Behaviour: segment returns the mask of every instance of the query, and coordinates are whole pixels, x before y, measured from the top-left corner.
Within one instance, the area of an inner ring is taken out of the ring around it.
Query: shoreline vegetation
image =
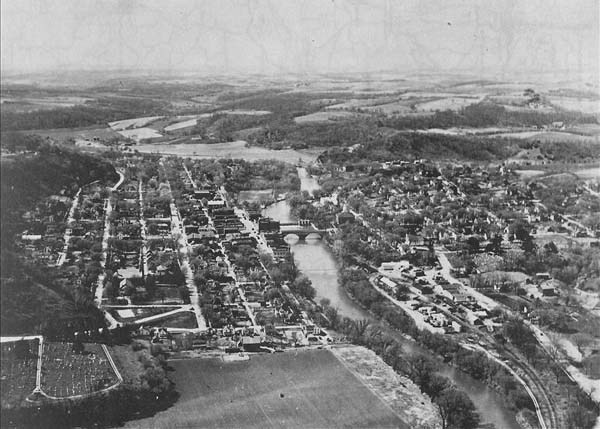
[[[324,326],[328,326],[348,336],[352,343],[362,345],[374,351],[396,370],[409,377],[419,385],[424,393],[430,392],[429,379],[419,380],[413,370],[410,363],[398,363],[395,356],[386,356],[387,348],[394,344],[393,334],[387,332],[388,340],[369,340],[367,330],[368,326],[384,323],[388,327],[379,328],[377,332],[379,336],[386,334],[386,329],[396,331],[414,341],[420,346],[435,353],[435,359],[425,356],[423,366],[428,366],[428,372],[435,371],[437,358],[482,382],[503,396],[504,404],[520,416],[518,423],[526,427],[525,421],[538,423],[533,403],[524,388],[503,367],[492,361],[483,353],[460,347],[452,338],[419,330],[412,319],[400,309],[390,304],[371,286],[367,275],[360,268],[351,268],[356,261],[352,256],[350,266],[347,257],[352,255],[340,252],[340,240],[329,237],[325,241],[338,261],[340,281],[340,285],[348,295],[350,299],[374,316],[376,322],[358,321],[339,317],[336,310],[326,303],[321,303],[322,311],[327,317],[323,320]],[[301,212],[304,218],[310,218],[316,211],[306,210],[301,201],[293,197],[288,200],[292,203],[292,214],[297,217]],[[578,388],[577,398],[583,413],[588,413],[596,408],[584,392]],[[359,329],[357,325],[367,326]],[[436,378],[435,383],[439,382],[445,384]],[[400,349],[399,343],[395,348]]]

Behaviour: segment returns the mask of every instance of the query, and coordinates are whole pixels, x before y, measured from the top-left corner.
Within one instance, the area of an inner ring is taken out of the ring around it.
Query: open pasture
[[[169,363],[175,370],[170,374],[181,396],[174,406],[150,418],[126,423],[126,428],[174,428],[219,427],[239,428],[292,427],[388,427],[405,428],[409,427],[400,418],[357,378],[328,350],[291,350],[287,352],[264,355],[252,355],[249,360],[226,362],[219,358],[173,361]]]

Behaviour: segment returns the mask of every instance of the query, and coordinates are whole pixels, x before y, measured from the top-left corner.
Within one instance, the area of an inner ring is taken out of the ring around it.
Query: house
[[[470,296],[463,293],[456,292],[458,293],[453,293],[452,296],[453,301],[458,304],[464,303],[468,303],[470,300]]]
[[[556,296],[557,292],[554,283],[551,281],[546,281],[538,286],[544,297],[545,296]]]
[[[29,234],[25,234],[25,232],[21,237],[22,240],[25,241],[37,241],[42,239],[42,235]]]
[[[540,272],[535,274],[535,277],[537,281],[546,281],[551,279],[551,277],[550,273],[546,272]]]
[[[386,290],[390,292],[395,290],[397,286],[396,282],[395,282],[390,279],[386,277],[381,277],[380,282],[381,286]]]
[[[212,201],[208,201],[208,206],[210,209],[219,208],[225,207],[225,201],[223,200],[210,200]]]
[[[243,348],[245,351],[254,352],[260,351],[261,337],[259,336],[248,336],[244,335],[246,336],[242,336],[242,344]]]
[[[208,189],[200,189],[198,190],[194,190],[194,197],[199,200],[205,198],[208,200],[212,200],[214,197],[215,193],[212,191]]]
[[[258,211],[248,210],[248,218],[252,221],[258,221],[261,217],[261,213]]]
[[[395,264],[393,263],[387,262],[383,262],[381,266],[384,271],[393,271],[395,268]]]
[[[259,221],[259,232],[268,232],[279,231],[280,229],[280,222],[274,220],[270,218],[261,218]]]
[[[291,255],[289,246],[284,247],[280,246],[281,247],[276,247],[272,248],[274,258],[279,260],[282,259],[288,259]]]
[[[466,315],[466,318],[469,323],[475,326],[479,326],[483,325],[483,322],[477,315],[470,311],[468,311]]]

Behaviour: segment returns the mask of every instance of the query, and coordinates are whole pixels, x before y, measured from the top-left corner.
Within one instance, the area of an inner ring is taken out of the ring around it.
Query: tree
[[[316,296],[316,292],[310,280],[307,276],[303,275],[299,275],[293,282],[291,288],[295,292],[308,299],[312,299]]]
[[[338,311],[335,307],[328,306],[325,310],[325,316],[329,321],[329,325],[332,329],[336,329],[339,323],[339,316]]]
[[[577,405],[569,410],[567,417],[567,429],[590,429],[594,427],[596,419],[596,417],[593,412],[581,406]]]
[[[409,357],[410,373],[410,377],[419,387],[423,388],[429,385],[431,380],[432,375],[435,371],[435,367],[434,363],[431,358],[424,355],[417,355]]]
[[[490,240],[487,246],[486,247],[486,251],[489,251],[494,253],[498,255],[502,253],[502,236],[499,234],[495,234]]]
[[[528,254],[533,254],[537,248],[537,246],[534,241],[532,237],[528,234],[524,238],[522,242],[521,247],[524,252]]]
[[[469,253],[476,253],[479,251],[480,243],[478,238],[474,236],[472,236],[468,238],[466,242]]]
[[[434,401],[437,405],[442,419],[442,429],[448,429],[452,428],[461,429],[473,429],[477,427],[479,423],[479,417],[475,410],[475,406],[468,396],[464,392],[460,391],[455,388],[450,388],[443,391],[441,395]]]
[[[587,335],[582,333],[578,333],[571,336],[571,340],[577,347],[580,353],[584,354],[584,348],[591,343],[591,338]]]
[[[530,329],[525,325],[522,319],[516,318],[512,318],[505,324],[504,331],[507,337],[516,345],[520,347],[524,344],[531,343],[535,343],[537,341],[534,336]]]
[[[550,253],[557,254],[559,253],[558,249],[556,245],[553,241],[550,241],[543,246],[545,252]]]
[[[515,239],[522,241],[531,240],[530,231],[531,227],[528,223],[522,220],[518,219],[513,222],[513,223],[509,225],[509,237],[514,235]]]
[[[431,397],[432,400],[434,400],[443,394],[445,390],[446,390],[452,387],[450,380],[446,377],[438,374],[433,374],[430,378],[428,385],[423,388],[424,393]]]

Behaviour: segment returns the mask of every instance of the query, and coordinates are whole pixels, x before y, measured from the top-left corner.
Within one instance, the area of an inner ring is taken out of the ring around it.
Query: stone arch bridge
[[[309,221],[301,220],[295,223],[280,223],[280,232],[284,237],[290,235],[295,235],[301,240],[305,240],[307,236],[311,235],[312,237],[321,239],[326,234],[331,230],[327,229],[319,229],[312,223]]]

